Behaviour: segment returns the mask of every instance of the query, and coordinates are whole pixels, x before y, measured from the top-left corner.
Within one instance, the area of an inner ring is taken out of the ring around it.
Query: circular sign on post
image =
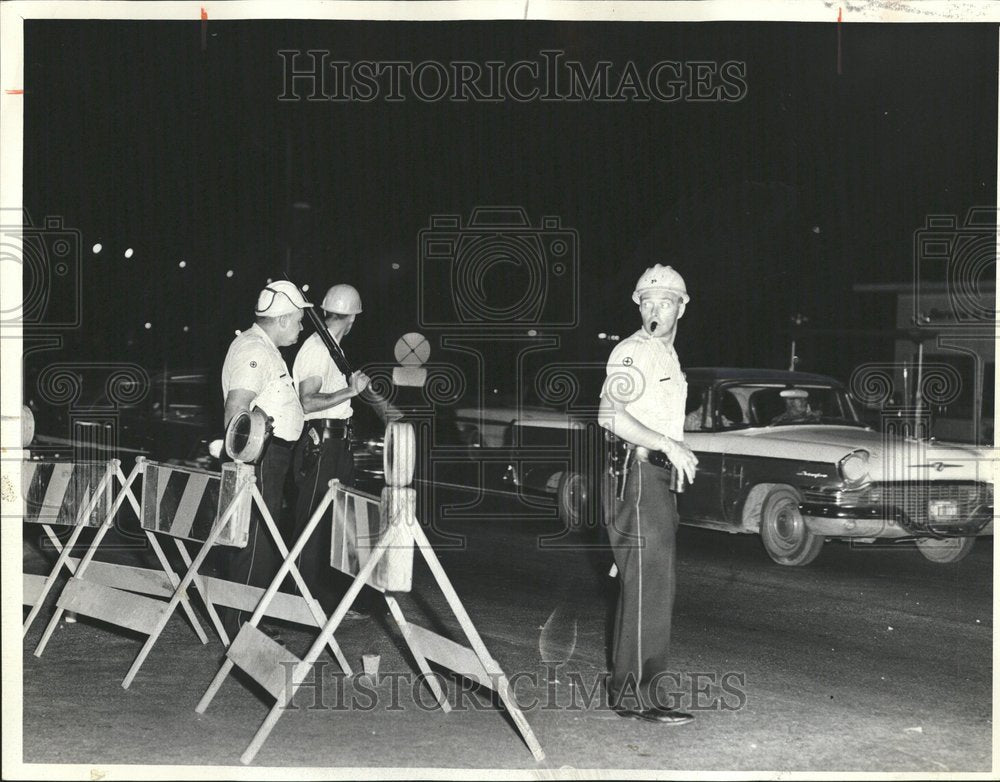
[[[420,366],[427,362],[430,355],[430,345],[426,337],[417,332],[412,332],[403,335],[397,342],[394,349],[394,356],[401,366]]]
[[[262,453],[268,434],[268,419],[262,410],[256,409],[252,411],[244,411],[238,414],[231,420],[226,432],[225,443],[226,451],[235,462],[254,463]]]
[[[412,425],[407,423],[392,422],[387,425],[386,430],[384,449],[384,476],[387,487],[404,487],[409,485],[413,479],[415,463],[415,435]]]

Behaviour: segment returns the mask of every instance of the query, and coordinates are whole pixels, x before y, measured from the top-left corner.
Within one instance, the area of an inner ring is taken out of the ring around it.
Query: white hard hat
[[[658,264],[648,268],[639,279],[631,298],[637,305],[640,301],[642,293],[658,289],[667,290],[680,294],[682,302],[686,304],[690,301],[683,278],[672,267]]]
[[[276,317],[289,314],[296,310],[314,306],[310,302],[306,301],[296,285],[292,282],[283,280],[271,283],[260,292],[255,310],[256,316]]]
[[[353,286],[346,284],[337,284],[328,290],[321,305],[322,309],[328,312],[345,315],[362,313],[362,305],[359,292]]]

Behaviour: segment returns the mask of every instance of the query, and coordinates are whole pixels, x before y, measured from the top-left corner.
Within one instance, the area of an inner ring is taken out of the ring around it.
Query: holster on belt
[[[630,443],[610,433],[606,433],[606,440],[608,448],[608,455],[609,471],[615,479],[615,495],[618,500],[623,500],[628,473],[635,459],[635,447]]]

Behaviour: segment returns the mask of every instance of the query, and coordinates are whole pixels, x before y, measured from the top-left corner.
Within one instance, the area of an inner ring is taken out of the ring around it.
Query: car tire
[[[587,517],[590,494],[586,479],[582,473],[566,471],[561,477],[558,485],[556,494],[558,506],[559,517],[570,531],[580,531]]]
[[[943,539],[927,538],[916,540],[918,550],[929,561],[940,564],[947,564],[961,561],[971,553],[975,543],[976,537],[960,537]]]
[[[799,509],[799,498],[796,492],[789,487],[780,486],[771,490],[763,500],[760,531],[764,547],[771,559],[779,564],[789,566],[804,566],[813,561],[818,555],[825,539],[809,531]]]

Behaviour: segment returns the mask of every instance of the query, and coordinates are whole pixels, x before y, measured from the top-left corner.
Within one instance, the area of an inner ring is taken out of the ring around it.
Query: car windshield
[[[815,383],[761,383],[730,383],[721,387],[716,396],[714,424],[717,429],[731,429],[753,427],[799,425],[846,425],[863,427],[844,389]]]

